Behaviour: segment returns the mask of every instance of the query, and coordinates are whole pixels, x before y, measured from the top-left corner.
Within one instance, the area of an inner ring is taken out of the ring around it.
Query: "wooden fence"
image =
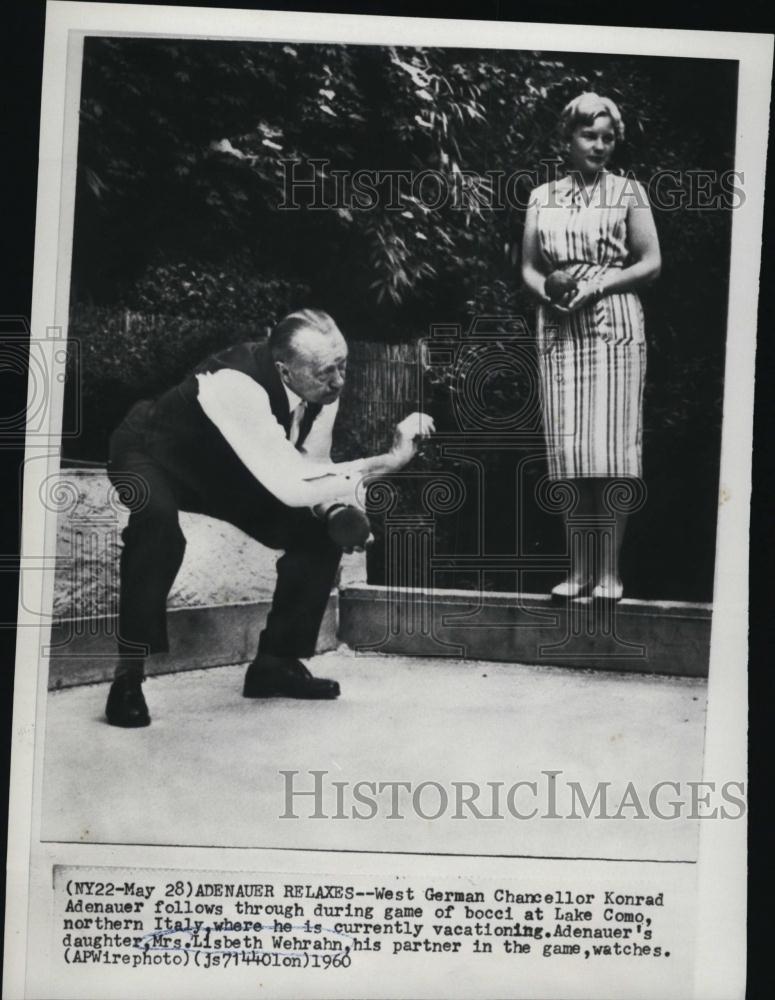
[[[342,452],[356,450],[370,454],[382,452],[390,445],[395,424],[420,406],[420,372],[417,342],[390,344],[354,341],[350,343],[350,353],[347,381],[340,409],[339,430],[342,440],[339,447]]]

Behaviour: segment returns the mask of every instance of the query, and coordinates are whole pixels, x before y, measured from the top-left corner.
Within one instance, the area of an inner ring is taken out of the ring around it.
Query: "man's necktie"
[[[297,405],[292,412],[292,416],[291,425],[289,433],[289,440],[291,444],[296,445],[299,438],[300,431],[306,408],[306,403],[302,400]]]

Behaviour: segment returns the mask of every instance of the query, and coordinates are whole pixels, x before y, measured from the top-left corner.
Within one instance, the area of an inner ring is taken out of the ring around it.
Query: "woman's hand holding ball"
[[[578,284],[575,278],[565,272],[560,270],[556,270],[546,277],[544,284],[544,292],[552,304],[557,307],[561,307],[567,304],[567,301],[574,295],[577,290]]]
[[[553,308],[562,313],[572,313],[600,297],[602,290],[599,282],[580,281],[563,271],[554,271],[545,279],[544,290]]]

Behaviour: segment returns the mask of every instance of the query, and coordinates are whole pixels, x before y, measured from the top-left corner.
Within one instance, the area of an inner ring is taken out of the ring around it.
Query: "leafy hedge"
[[[297,283],[274,279],[253,282],[251,299],[258,321],[226,308],[215,309],[203,320],[200,308],[201,298],[215,299],[220,294],[217,282],[209,282],[194,269],[177,269],[154,275],[159,299],[171,311],[150,313],[111,306],[77,305],[71,310],[68,340],[70,345],[68,378],[71,397],[76,389],[82,412],[80,437],[64,441],[65,457],[76,459],[105,460],[110,434],[135,400],[156,396],[180,379],[207,355],[232,344],[265,336],[277,320],[304,301],[309,290]],[[186,307],[186,288],[189,283],[199,290]]]

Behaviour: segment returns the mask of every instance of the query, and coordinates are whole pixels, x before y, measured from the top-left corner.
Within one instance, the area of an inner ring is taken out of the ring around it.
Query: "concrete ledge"
[[[357,651],[392,654],[438,656],[699,677],[708,675],[712,606],[704,604],[627,600],[607,609],[588,600],[554,603],[548,595],[485,593],[456,590],[425,591],[364,585],[342,589],[339,600],[339,638]]]
[[[696,677],[707,677],[712,607],[705,604],[624,600],[612,609],[599,609],[588,600],[556,605],[548,595],[492,593],[451,590],[428,592],[410,588],[388,588],[353,582],[331,595],[321,629],[317,652],[332,650],[340,640],[359,652],[474,659]],[[168,622],[171,652],[148,659],[148,673],[159,674],[245,662],[253,657],[270,605],[268,600],[168,610]],[[48,687],[54,689],[110,680],[115,664],[115,617],[55,620],[51,633]]]
[[[169,653],[152,656],[147,661],[147,672],[153,675],[240,663],[252,659],[270,607],[270,601],[187,608],[172,608],[168,612]],[[116,660],[116,618],[106,616],[93,619],[70,619],[54,622],[51,634],[48,686],[50,690],[90,683],[106,681],[112,678]],[[337,596],[334,592],[329,600],[319,636],[317,651],[322,653],[337,646]]]

